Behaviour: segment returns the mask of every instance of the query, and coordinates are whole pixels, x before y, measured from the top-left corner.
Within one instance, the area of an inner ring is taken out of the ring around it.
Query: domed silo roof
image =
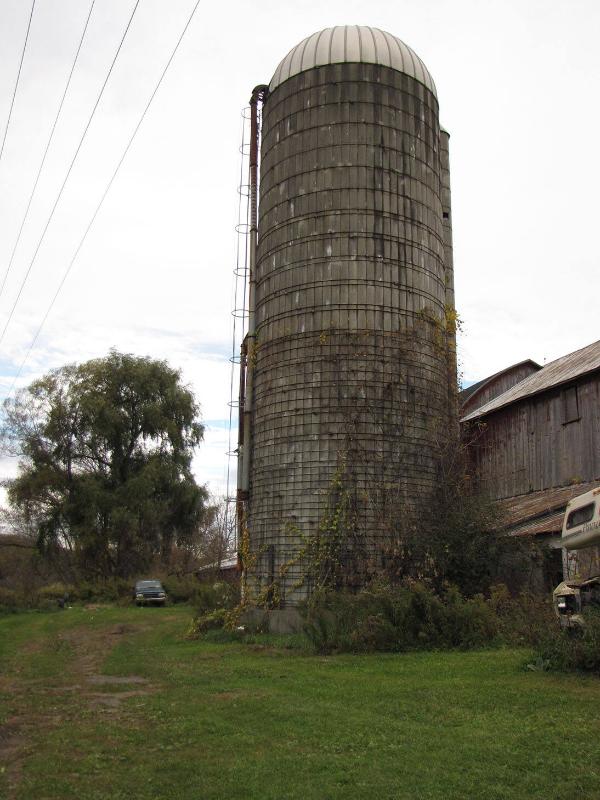
[[[434,82],[426,66],[414,51],[398,38],[377,28],[353,25],[326,28],[307,37],[292,49],[280,63],[274,74],[269,87],[271,91],[290,77],[313,68],[329,64],[342,63],[361,63],[378,64],[392,68],[408,75],[425,85],[437,97]]]

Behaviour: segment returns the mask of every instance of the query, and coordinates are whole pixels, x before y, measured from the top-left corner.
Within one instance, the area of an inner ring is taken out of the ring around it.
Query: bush
[[[208,631],[221,629],[226,625],[228,611],[223,608],[219,608],[195,617],[191,624],[187,634],[187,638],[197,638]]]
[[[228,583],[221,581],[210,584],[206,583],[199,584],[195,596],[194,603],[196,614],[199,617],[211,611],[218,609],[232,609],[239,601],[239,594],[235,587]]]
[[[162,581],[169,600],[174,603],[195,603],[197,594],[201,585],[198,580],[193,576],[178,577],[170,576]]]
[[[594,609],[586,609],[584,618],[586,623],[583,628],[562,629],[556,618],[534,650],[535,666],[543,669],[567,672],[574,671],[582,671],[600,675],[600,610]]]
[[[188,631],[188,638],[197,638],[210,630],[221,629],[226,625],[230,625],[234,614],[233,610],[239,601],[238,591],[231,585],[225,582],[216,582],[212,584],[205,583],[199,584],[195,597],[195,615]]]
[[[69,588],[72,590],[69,595],[70,600],[86,603],[92,602],[109,603],[115,603],[131,597],[134,585],[133,581],[123,579],[116,578],[104,581],[92,582],[82,581]]]
[[[387,651],[402,651],[420,649],[481,647],[497,640],[498,624],[491,608],[481,596],[465,600],[455,588],[448,589],[441,597],[422,584],[412,583],[410,585],[395,587],[385,584],[372,585],[356,594],[327,592],[312,600],[303,610],[305,618],[304,632],[318,652],[344,651],[361,652],[378,650]]]
[[[515,597],[511,596],[506,586],[502,585],[496,585],[491,588],[490,597],[487,602],[496,617],[500,638],[504,643],[515,646],[521,646],[526,645],[537,646],[547,639],[548,632],[554,629],[557,623],[550,597],[535,595],[524,591]]]
[[[38,592],[38,599],[43,602],[46,601],[52,601],[56,602],[62,599],[71,599],[75,594],[75,590],[73,586],[69,586],[60,582],[57,582],[41,587]]]
[[[0,586],[0,613],[15,612],[22,610],[28,607],[29,605],[25,600],[22,594],[10,589]]]

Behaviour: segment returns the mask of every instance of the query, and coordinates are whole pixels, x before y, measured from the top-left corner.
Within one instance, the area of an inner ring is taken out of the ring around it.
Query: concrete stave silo
[[[300,43],[280,64],[263,99],[258,236],[251,284],[252,342],[244,380],[252,386],[242,464],[249,481],[242,489],[250,553],[249,582],[255,593],[277,584],[277,601],[282,605],[295,605],[312,588],[302,551],[310,537],[328,535],[323,523],[342,490],[352,512],[352,530],[346,556],[357,573],[380,566],[402,532],[419,526],[436,488],[440,442],[455,426],[454,397],[456,377],[453,334],[446,324],[454,309],[447,135],[440,133],[437,98],[432,78],[418,57],[397,38],[373,28],[347,26],[323,30]]]

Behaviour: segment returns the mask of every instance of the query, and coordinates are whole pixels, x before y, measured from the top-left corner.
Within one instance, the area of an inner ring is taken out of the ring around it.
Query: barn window
[[[578,401],[577,387],[570,387],[572,388],[565,389],[563,393],[563,424],[567,424],[579,420],[580,416],[579,414]]]
[[[567,519],[566,529],[569,529],[587,523],[592,519],[594,514],[595,504],[592,503],[574,510],[570,513]]]

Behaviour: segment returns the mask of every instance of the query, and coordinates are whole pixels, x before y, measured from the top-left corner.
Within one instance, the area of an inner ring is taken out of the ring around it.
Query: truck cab
[[[569,501],[564,516],[560,546],[563,548],[563,563],[565,580],[558,585],[553,593],[554,608],[561,625],[566,628],[581,627],[584,623],[585,609],[594,606],[600,608],[600,486]]]

